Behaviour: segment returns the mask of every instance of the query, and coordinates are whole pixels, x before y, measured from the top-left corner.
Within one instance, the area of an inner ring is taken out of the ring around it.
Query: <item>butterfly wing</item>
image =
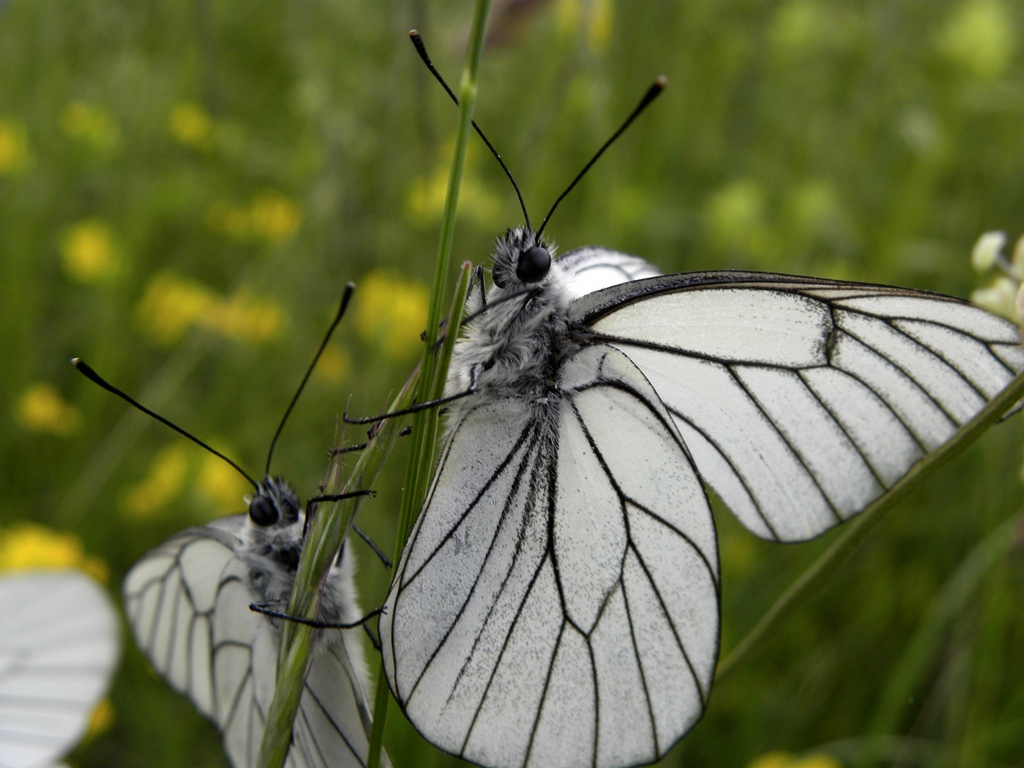
[[[566,287],[571,297],[575,298],[605,288],[625,282],[662,275],[661,271],[641,258],[606,249],[593,247],[584,247],[570,252],[556,260],[555,264],[561,271],[566,280]]]
[[[149,553],[127,574],[124,589],[128,617],[140,645],[158,671],[222,731],[225,749],[235,768],[246,768],[255,764],[276,682],[278,636],[267,618],[248,609],[258,599],[249,587],[247,564],[237,554],[243,544],[240,534],[246,518],[241,514],[204,527],[186,530]],[[362,717],[366,707],[363,691],[349,662],[339,632],[328,629],[318,640],[313,663],[301,697],[290,753],[285,764],[291,768],[364,765],[368,747],[369,720]]]
[[[11,768],[31,768],[48,765],[69,751],[85,734],[92,711],[107,688],[120,653],[119,630],[116,615],[107,595],[93,580],[80,572],[15,572],[0,578],[0,613],[5,627],[0,635],[0,765]]]
[[[456,414],[428,500],[403,555],[380,623],[386,674],[395,695],[420,733],[441,748],[486,766],[643,764],[659,757],[699,719],[707,700],[718,646],[718,568],[715,535],[706,497],[672,420],[641,373],[622,353],[598,345],[578,352],[560,368],[557,395],[541,415],[519,399],[476,398]]]
[[[238,534],[244,521],[241,515],[230,518],[234,530],[226,526],[189,529],[175,536],[146,555],[128,573],[123,586],[127,615],[138,643],[153,665],[174,689],[188,696],[201,713],[219,725],[229,704],[219,700],[213,667],[214,651],[213,616],[224,571],[234,558],[241,541]],[[252,640],[251,626],[243,626],[235,642],[248,647]],[[230,701],[234,696],[227,690],[224,694]]]
[[[940,295],[894,288],[767,274],[717,272],[666,276],[617,286],[581,298],[572,305],[571,317],[623,352],[644,372],[670,411],[702,477],[753,532],[765,538],[787,541],[807,540],[863,510],[907,473],[924,455],[941,447],[1024,368],[1024,353],[1016,326],[965,302]]]

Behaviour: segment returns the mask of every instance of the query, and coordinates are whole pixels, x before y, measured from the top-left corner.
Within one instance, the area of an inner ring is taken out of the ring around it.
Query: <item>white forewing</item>
[[[749,529],[763,537],[792,542],[809,538],[858,513],[900,479],[921,457],[943,445],[1024,367],[1017,327],[965,302],[938,295],[893,288],[749,273],[697,273],[657,278],[605,290],[577,301],[570,314],[628,355],[647,376],[673,416],[700,473]]]
[[[238,515],[204,527],[185,530],[148,554],[130,570],[124,585],[127,614],[137,640],[155,667],[175,689],[189,696],[199,710],[221,729],[227,754],[235,768],[254,766],[263,734],[266,715],[275,690],[278,637],[268,617],[250,610],[249,604],[261,601],[249,586],[249,567],[240,556],[245,515]],[[366,681],[357,637],[346,639],[347,633],[359,630],[323,630],[315,641],[313,660],[302,694],[286,765],[290,768],[366,765],[370,720],[365,695]]]
[[[71,750],[85,733],[92,711],[107,689],[120,652],[119,628],[115,612],[106,594],[92,579],[77,571],[9,573],[0,578],[0,614],[3,618],[3,629],[0,633],[0,766],[7,768],[31,768],[47,766]]]
[[[460,412],[451,429],[429,499],[403,555],[381,621],[385,670],[403,708],[427,739],[448,751],[485,765],[621,765],[648,762],[663,754],[702,714],[709,692],[718,643],[718,569],[714,529],[704,492],[669,415],[641,373],[620,352],[600,345],[580,351],[562,365],[552,398],[538,407],[513,398],[481,398]]]
[[[561,270],[566,279],[566,290],[572,299],[601,289],[627,282],[662,275],[660,270],[641,258],[602,248],[584,247],[569,252],[555,261],[555,267]]]

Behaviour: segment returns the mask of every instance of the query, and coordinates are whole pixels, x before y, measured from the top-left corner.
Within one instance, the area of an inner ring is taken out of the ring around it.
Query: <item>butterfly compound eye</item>
[[[516,271],[517,277],[524,283],[535,283],[541,281],[548,273],[551,263],[551,257],[547,249],[540,246],[533,246],[519,255]]]
[[[278,518],[278,513],[274,505],[266,498],[262,496],[257,496],[249,503],[249,516],[254,524],[264,527],[274,524]]]

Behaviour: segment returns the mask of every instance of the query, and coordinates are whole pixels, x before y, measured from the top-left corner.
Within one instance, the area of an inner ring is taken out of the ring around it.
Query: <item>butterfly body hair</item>
[[[466,335],[456,343],[445,392],[447,396],[474,389],[473,404],[480,404],[480,398],[512,397],[543,406],[555,391],[554,377],[562,358],[579,347],[570,340],[568,310],[572,299],[561,271],[555,262],[544,278],[536,283],[523,282],[516,274],[519,256],[531,247],[540,246],[553,255],[555,246],[538,238],[530,228],[516,227],[498,238],[492,256],[492,277],[494,282],[481,308],[467,307],[476,317],[466,325]],[[456,417],[460,408],[460,400],[451,407]],[[461,401],[468,408],[472,404]]]
[[[291,595],[302,550],[306,519],[296,493],[284,479],[267,477],[258,487],[257,496],[269,500],[280,513],[276,522],[267,526],[255,524],[251,515],[246,515],[241,535],[242,544],[237,555],[247,564],[249,587],[259,603],[283,611]],[[319,591],[318,620],[328,624],[356,623],[363,616],[357,599],[354,580],[356,566],[354,552],[343,544],[342,557],[336,558]],[[346,643],[346,650],[356,671],[365,679],[366,664],[362,647],[358,642]],[[282,619],[267,617],[273,626],[279,630]],[[328,634],[336,634],[335,629],[318,635],[317,641],[321,643]]]

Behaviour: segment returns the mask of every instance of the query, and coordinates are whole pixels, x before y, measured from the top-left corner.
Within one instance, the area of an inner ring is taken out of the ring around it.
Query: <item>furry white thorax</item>
[[[463,407],[470,407],[482,397],[515,397],[533,402],[542,401],[553,385],[552,378],[559,359],[570,350],[562,349],[568,328],[567,311],[572,300],[561,269],[554,260],[547,274],[540,282],[528,284],[518,279],[516,272],[519,255],[535,245],[541,245],[554,255],[554,245],[541,241],[532,230],[519,226],[499,238],[494,249],[492,273],[495,283],[482,303],[478,294],[473,294],[467,303],[466,314],[480,313],[465,326],[465,335],[455,346],[445,391],[447,396],[467,391],[475,384],[476,395],[453,402],[452,409],[456,413]]]
[[[242,534],[243,545],[237,554],[249,567],[249,587],[262,603],[279,612],[286,612],[303,544],[305,514],[294,491],[287,482],[279,478],[267,478],[259,485],[258,494],[270,500],[282,513],[278,521],[270,526],[257,526],[247,514]],[[363,615],[358,604],[354,583],[356,565],[354,552],[345,542],[342,548],[342,556],[335,559],[320,592],[319,620],[332,624],[356,622]],[[361,645],[347,642],[346,648],[353,663],[360,669],[365,666]],[[278,627],[281,619],[270,619],[273,626]],[[324,633],[337,633],[339,630],[324,630]],[[295,510],[295,516],[290,515],[287,510]]]

